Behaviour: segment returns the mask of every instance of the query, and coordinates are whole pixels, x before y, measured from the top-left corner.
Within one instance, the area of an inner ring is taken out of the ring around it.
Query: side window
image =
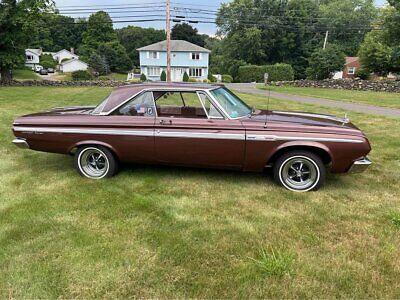
[[[224,119],[220,112],[217,110],[213,104],[208,96],[204,93],[201,93],[200,91],[199,95],[207,114],[210,119]]]
[[[115,112],[114,115],[136,116],[140,116],[149,117],[155,116],[155,109],[154,105],[153,96],[151,92],[146,92],[137,96],[133,99],[124,105]]]

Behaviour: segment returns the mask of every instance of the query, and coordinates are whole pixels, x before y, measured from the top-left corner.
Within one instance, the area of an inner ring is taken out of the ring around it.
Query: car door
[[[106,116],[108,125],[113,127],[117,135],[113,137],[112,145],[116,145],[121,160],[130,162],[149,163],[155,163],[156,161],[154,142],[154,125],[156,113],[155,109],[153,96],[152,92],[143,92],[116,110],[111,115]],[[106,118],[101,116],[98,118]]]
[[[243,165],[244,154],[245,150],[245,131],[240,121],[225,119],[217,108],[216,109],[208,95],[202,91],[194,92],[180,91],[165,93],[161,92],[155,92],[157,115],[155,125],[155,143],[156,155],[158,162],[166,164],[172,164],[190,166],[226,168],[241,169]]]

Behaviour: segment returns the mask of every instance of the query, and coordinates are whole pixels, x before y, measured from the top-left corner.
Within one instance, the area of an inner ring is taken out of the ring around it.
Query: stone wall
[[[10,83],[4,85],[0,83],[0,86],[39,86],[62,87],[77,87],[88,86],[111,87],[115,87],[129,84],[133,84],[128,82],[122,81],[106,80],[108,81],[55,81],[45,80],[39,81],[35,80],[31,80],[17,81],[15,80]]]
[[[356,80],[345,80],[343,79],[339,80],[335,80],[332,79],[328,80],[317,81],[307,80],[283,81],[276,82],[272,82],[271,85],[278,86],[290,86],[303,87],[326,88],[343,89],[350,90],[373,91],[391,92],[395,92],[400,93],[400,81],[378,81]]]

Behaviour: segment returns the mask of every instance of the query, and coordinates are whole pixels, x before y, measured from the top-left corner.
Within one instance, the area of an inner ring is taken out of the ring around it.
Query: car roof
[[[165,91],[174,90],[196,91],[197,90],[208,90],[218,88],[222,86],[218,84],[192,83],[145,83],[141,84],[136,84],[121,86],[113,90],[107,99],[104,107],[101,112],[108,112],[114,109],[119,106],[125,102],[129,99],[143,91],[148,89]]]

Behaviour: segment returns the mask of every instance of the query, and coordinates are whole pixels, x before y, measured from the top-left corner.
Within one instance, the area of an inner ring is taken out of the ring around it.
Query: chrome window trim
[[[234,118],[232,118],[220,104],[212,94],[211,91],[216,89],[224,87],[225,86],[218,86],[220,87],[216,87],[209,89],[207,89],[207,93],[211,96],[213,101],[218,104],[218,106],[223,112],[226,118],[230,120],[237,120],[242,119],[247,117],[248,115],[243,116]],[[231,92],[233,93],[232,90]],[[244,102],[243,99],[242,101]]]
[[[223,120],[225,119],[223,115],[219,109],[214,104],[212,99],[210,99],[211,106],[212,105],[213,105],[221,115],[221,117],[210,117],[200,96],[200,94],[204,94],[205,96],[209,97],[209,96],[206,92],[202,90],[197,90],[199,91],[196,91],[198,97],[200,102],[201,102],[202,106],[204,110],[208,120],[216,119]]]

